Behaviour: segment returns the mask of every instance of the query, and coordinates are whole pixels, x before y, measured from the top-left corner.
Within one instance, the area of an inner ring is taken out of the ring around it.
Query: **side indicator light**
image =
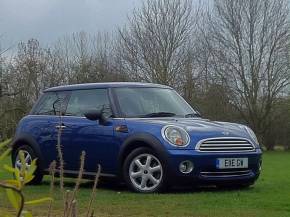
[[[127,133],[128,131],[128,129],[126,125],[120,125],[115,127],[116,132],[118,132]]]

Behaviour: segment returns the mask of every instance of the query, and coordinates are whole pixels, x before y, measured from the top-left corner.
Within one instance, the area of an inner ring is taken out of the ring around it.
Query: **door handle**
[[[64,125],[58,125],[54,127],[57,129],[65,129],[67,127]]]

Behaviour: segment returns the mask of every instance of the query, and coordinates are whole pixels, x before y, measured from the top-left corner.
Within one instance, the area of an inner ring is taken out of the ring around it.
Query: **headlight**
[[[190,138],[188,134],[183,128],[176,126],[166,126],[162,128],[162,132],[161,132],[164,139],[170,143],[170,144],[174,146],[183,147],[188,145],[190,141]]]
[[[255,142],[257,144],[259,144],[258,140],[253,130],[250,128],[246,126],[245,127],[245,128],[247,132],[250,136]]]

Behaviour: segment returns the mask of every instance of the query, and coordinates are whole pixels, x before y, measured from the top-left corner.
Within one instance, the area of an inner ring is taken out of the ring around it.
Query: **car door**
[[[54,160],[58,160],[57,153],[57,149],[58,127],[60,124],[60,116],[65,110],[66,105],[68,97],[68,92],[45,92],[41,97],[36,104],[32,110],[30,115],[31,119],[31,126],[35,126],[33,132],[35,133],[34,137],[39,145],[42,154],[44,159],[44,167],[48,168],[50,163]]]
[[[84,117],[85,112],[94,109],[99,109],[106,108],[106,116],[110,117],[112,113],[107,89],[90,89],[88,90],[76,90],[72,91],[67,105],[66,114],[63,118],[63,126],[62,143],[65,166],[65,170],[71,170],[71,172],[78,171],[80,164],[80,158],[82,151],[85,151],[85,172],[96,172],[97,164],[102,165],[102,172],[109,173],[113,172],[115,165],[115,159],[117,159],[118,143],[114,138],[114,120],[110,119],[106,125],[102,125],[97,121],[93,121],[89,120]]]

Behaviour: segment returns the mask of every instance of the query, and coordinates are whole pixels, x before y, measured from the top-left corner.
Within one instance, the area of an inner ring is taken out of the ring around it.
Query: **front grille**
[[[202,177],[209,178],[219,178],[230,177],[234,177],[247,176],[251,175],[252,171],[250,170],[234,170],[236,171],[219,172],[200,172],[200,174]]]
[[[254,151],[255,147],[249,140],[241,138],[212,138],[214,139],[209,139],[201,141],[197,146],[196,149],[202,152],[245,152]]]

